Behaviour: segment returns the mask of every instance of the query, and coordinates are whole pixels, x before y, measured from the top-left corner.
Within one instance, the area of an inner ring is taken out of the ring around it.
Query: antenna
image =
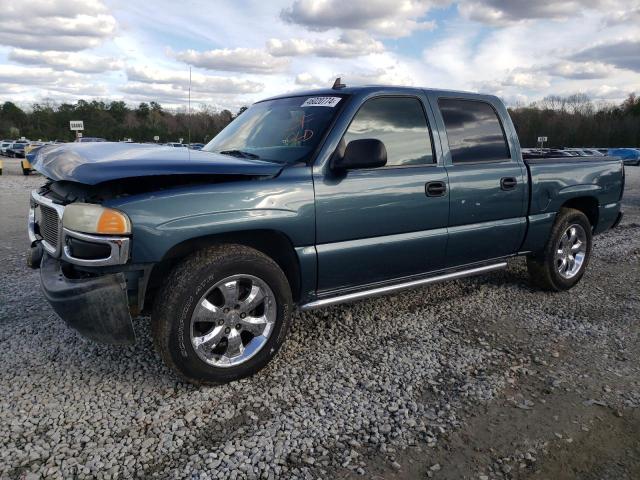
[[[336,90],[341,89],[346,87],[346,84],[342,84],[341,81],[341,77],[337,77],[334,82],[332,89]]]
[[[191,88],[192,82],[191,67],[189,67],[189,79],[188,100],[188,148],[190,151],[191,140],[190,132],[191,122]],[[189,158],[190,156],[190,152],[189,153]]]

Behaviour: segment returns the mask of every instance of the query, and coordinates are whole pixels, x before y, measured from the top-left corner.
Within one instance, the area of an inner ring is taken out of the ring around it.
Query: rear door
[[[500,103],[471,97],[463,98],[438,95],[435,99],[435,107],[444,127],[443,148],[446,152],[446,167],[449,179],[450,197],[449,240],[447,248],[447,261],[450,266],[462,265],[505,256],[515,253],[521,244],[525,232],[527,199],[527,176],[523,164],[518,159],[520,154],[514,141],[511,147],[505,128],[497,111],[500,107],[508,115]]]
[[[355,113],[342,138],[345,144],[355,139],[376,138],[385,144],[388,159],[385,167],[349,171],[337,174],[327,167],[314,171],[314,185],[316,197],[316,227],[318,263],[318,289],[320,294],[401,278],[440,268],[444,265],[449,204],[447,174],[443,165],[437,161],[434,149],[425,95],[395,95],[374,97],[364,100]]]

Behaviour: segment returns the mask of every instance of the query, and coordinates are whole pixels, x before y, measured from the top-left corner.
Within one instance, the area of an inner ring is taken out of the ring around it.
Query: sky
[[[498,95],[510,105],[526,104],[549,95],[586,94],[595,101],[620,102],[631,92],[640,93],[640,0],[347,0],[236,0],[232,1],[48,0],[0,0],[0,102],[11,101],[23,105],[45,101],[74,102],[80,99],[123,100],[131,105],[154,100],[169,108],[185,108],[188,98],[190,68],[192,108],[204,105],[232,110],[276,94],[330,86],[338,75],[347,85],[390,84],[474,91]]]

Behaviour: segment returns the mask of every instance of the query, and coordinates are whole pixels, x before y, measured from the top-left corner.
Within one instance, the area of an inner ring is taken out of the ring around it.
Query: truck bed
[[[531,247],[547,238],[556,214],[563,205],[579,202],[587,206],[595,234],[610,228],[617,220],[624,183],[624,170],[622,161],[618,158],[612,157],[591,156],[589,157],[557,157],[528,159],[524,160],[529,175],[529,205],[528,218],[529,226],[524,249]]]

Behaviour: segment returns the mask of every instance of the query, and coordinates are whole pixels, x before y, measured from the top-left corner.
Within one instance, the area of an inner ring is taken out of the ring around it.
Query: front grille
[[[60,221],[57,213],[55,209],[45,205],[41,204],[38,207],[40,211],[40,215],[38,221],[38,225],[40,234],[47,243],[53,248],[57,248],[58,244],[59,221]]]

